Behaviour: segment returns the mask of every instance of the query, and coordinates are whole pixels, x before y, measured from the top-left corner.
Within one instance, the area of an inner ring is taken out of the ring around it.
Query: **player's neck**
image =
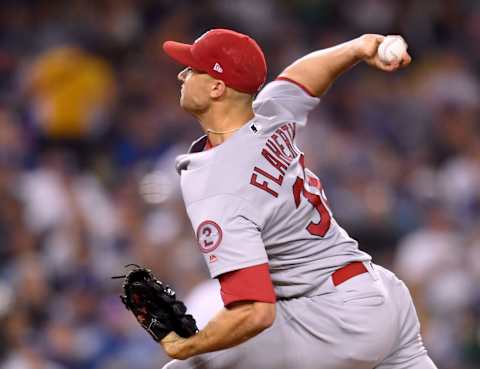
[[[213,147],[221,144],[234,134],[244,125],[254,117],[253,109],[250,107],[238,109],[238,107],[228,108],[220,106],[206,112],[198,118],[205,133],[206,133]]]

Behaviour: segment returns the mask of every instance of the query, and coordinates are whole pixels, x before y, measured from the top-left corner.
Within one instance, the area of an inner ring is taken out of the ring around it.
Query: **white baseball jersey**
[[[287,81],[278,80],[268,84],[257,97],[254,103],[255,117],[219,146],[203,151],[207,137],[203,137],[193,143],[189,153],[177,158],[177,168],[181,174],[181,185],[187,212],[195,231],[199,248],[203,253],[212,278],[231,271],[268,262],[277,298],[282,299],[321,293],[324,283],[334,270],[353,261],[367,261],[371,259],[369,255],[359,250],[357,243],[335,221],[329,208],[320,180],[305,165],[304,155],[297,146],[295,137],[298,127],[306,124],[308,114],[319,102],[319,98],[312,97],[297,85]]]
[[[181,183],[187,211],[195,230],[199,246],[204,255],[212,277],[231,271],[268,262],[277,298],[275,322],[273,326],[247,341],[230,349],[195,356],[185,360],[172,360],[163,369],[249,369],[253,368],[270,369],[351,369],[437,369],[426,353],[420,335],[420,325],[408,289],[388,270],[370,263],[370,256],[358,249],[357,244],[333,219],[319,179],[305,167],[303,155],[295,143],[295,134],[298,127],[306,123],[308,112],[318,104],[319,99],[311,97],[295,84],[285,81],[275,81],[265,87],[254,103],[255,117],[221,145],[204,152],[205,137],[194,143],[189,154],[178,157],[177,166],[181,173]],[[362,261],[368,271],[335,286],[329,277],[334,270],[353,261]]]

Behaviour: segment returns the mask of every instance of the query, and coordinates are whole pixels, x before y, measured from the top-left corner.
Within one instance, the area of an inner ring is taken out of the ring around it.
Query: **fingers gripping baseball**
[[[392,35],[386,36],[371,34],[367,34],[359,38],[359,46],[362,59],[369,65],[384,71],[391,72],[407,66],[411,61],[411,57],[407,51],[408,45],[402,37],[397,35]]]

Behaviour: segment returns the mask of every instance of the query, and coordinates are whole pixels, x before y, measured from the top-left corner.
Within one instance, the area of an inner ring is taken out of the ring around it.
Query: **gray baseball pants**
[[[332,292],[316,296],[304,297],[277,302],[277,316],[273,326],[243,344],[227,350],[201,355],[183,361],[173,360],[162,369],[374,369],[436,369],[435,365],[428,356],[420,335],[420,324],[408,289],[394,274],[381,266],[365,263],[369,272],[354,277],[333,288]]]

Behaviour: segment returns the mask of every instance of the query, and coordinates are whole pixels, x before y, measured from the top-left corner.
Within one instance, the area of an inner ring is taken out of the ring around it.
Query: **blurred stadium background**
[[[189,0],[2,0],[0,4],[0,327],[0,367],[6,369],[157,369],[168,359],[122,307],[118,298],[119,285],[109,277],[122,272],[123,265],[132,262],[149,265],[162,279],[174,285],[182,297],[208,278],[179,194],[178,178],[173,168],[174,160],[201,132],[196,122],[178,108],[178,68],[163,55],[160,44],[167,38],[189,42],[208,29],[220,26],[252,34],[266,51],[271,79],[293,60],[311,50],[327,47],[365,33],[400,33],[407,39],[414,62],[409,69],[390,75],[360,65],[339,80],[326,95],[300,137],[309,167],[321,176],[337,219],[378,262],[395,270],[411,287],[421,319],[426,346],[441,369],[479,369],[480,365],[480,2],[475,0],[343,0]],[[205,294],[197,292],[193,299],[209,305]]]

